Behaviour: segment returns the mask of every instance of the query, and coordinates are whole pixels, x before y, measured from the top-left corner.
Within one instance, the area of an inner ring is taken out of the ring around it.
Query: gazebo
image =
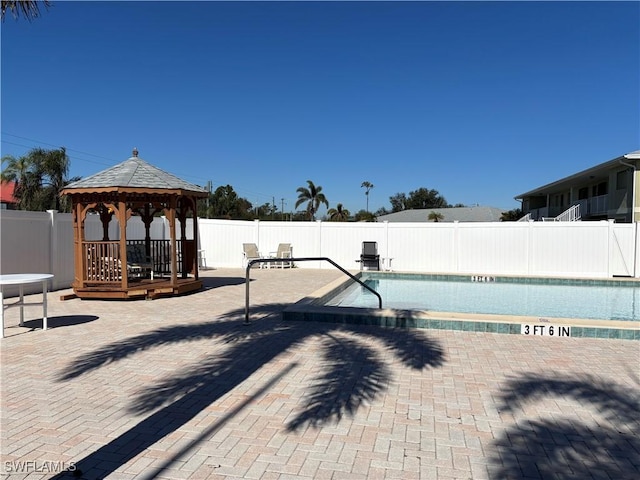
[[[76,296],[82,298],[113,298],[118,299],[141,298],[153,298],[163,295],[175,295],[202,289],[202,282],[199,278],[197,247],[198,237],[197,200],[208,195],[206,190],[155,167],[138,157],[138,151],[134,148],[132,157],[115,166],[66,186],[60,193],[71,197],[74,234],[75,275],[72,286]],[[89,215],[97,215],[102,225],[102,240],[86,240],[85,224]],[[127,223],[133,215],[139,216],[144,224],[144,238],[127,238]],[[151,225],[155,216],[165,216],[169,238],[151,238]],[[118,222],[117,239],[109,239],[109,224],[114,219]],[[187,238],[187,218],[192,218],[192,238]]]

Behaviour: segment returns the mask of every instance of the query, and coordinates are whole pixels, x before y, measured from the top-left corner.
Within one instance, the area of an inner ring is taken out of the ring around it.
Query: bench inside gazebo
[[[174,295],[202,289],[202,283],[199,278],[197,252],[198,227],[197,222],[197,200],[208,195],[206,190],[155,167],[138,157],[138,151],[134,149],[132,157],[113,167],[66,186],[62,194],[71,196],[74,233],[74,277],[73,288],[75,296],[82,298],[153,298],[163,295]],[[86,239],[85,222],[89,214],[99,215],[103,230],[102,240]],[[157,215],[163,215],[168,223],[169,239],[151,239],[151,223]],[[134,214],[140,217],[145,227],[144,238],[127,239],[127,223]],[[109,239],[109,224],[116,220],[119,226],[117,239]],[[191,239],[187,234],[187,218],[193,222]]]

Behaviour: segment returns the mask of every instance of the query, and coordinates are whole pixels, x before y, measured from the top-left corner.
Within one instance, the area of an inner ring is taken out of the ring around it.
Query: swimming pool
[[[476,276],[472,275],[425,275],[379,272],[362,272],[359,279],[382,295],[383,310],[377,309],[377,297],[354,281],[339,281],[318,292],[314,298],[285,310],[285,319],[308,320],[388,326],[401,326],[503,333],[631,339],[640,339],[640,282],[630,279],[595,280]]]
[[[414,275],[396,276],[373,276],[365,273],[360,279],[382,296],[384,308],[504,315],[520,315],[538,317],[574,318],[634,321],[640,320],[640,287],[626,281],[623,285],[606,282],[591,283],[583,282],[534,282],[532,278],[527,282],[512,282],[504,278],[479,276],[480,281],[470,281],[470,277],[453,277],[446,280]],[[324,305],[335,306],[373,308],[377,306],[377,297],[356,283],[327,301]]]

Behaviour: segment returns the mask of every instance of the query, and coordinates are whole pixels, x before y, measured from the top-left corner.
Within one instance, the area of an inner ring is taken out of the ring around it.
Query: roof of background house
[[[132,157],[117,165],[67,185],[64,190],[73,189],[79,189],[113,187],[157,189],[184,190],[192,192],[207,193],[206,189],[197,185],[189,183],[172,174],[166,172],[150,164],[138,157],[138,151],[134,148]]]
[[[460,207],[405,210],[385,215],[381,215],[377,217],[377,222],[433,222],[428,219],[430,213],[434,212],[442,215],[444,217],[438,222],[452,222],[456,221],[463,222],[494,222],[499,221],[504,210],[492,207],[476,206],[471,207]]]
[[[15,186],[16,186],[15,182],[2,182],[0,186],[0,203],[9,204],[17,204],[18,200],[14,196]]]
[[[514,197],[517,201],[526,197],[537,196],[548,194],[576,183],[583,183],[601,181],[606,181],[608,177],[608,172],[614,167],[620,165],[625,166],[620,162],[640,160],[640,149],[620,156],[587,169],[526,192]]]

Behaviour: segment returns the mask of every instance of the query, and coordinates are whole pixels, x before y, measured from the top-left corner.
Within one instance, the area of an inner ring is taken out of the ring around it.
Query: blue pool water
[[[396,276],[365,274],[361,279],[381,295],[384,308],[433,311],[542,317],[550,317],[636,321],[640,320],[640,286],[618,282],[606,282],[566,284],[511,282],[499,277],[496,282],[474,282],[468,277],[461,277],[455,280],[439,280],[414,275]],[[379,305],[377,297],[358,284],[354,284],[324,304],[333,306],[375,308]]]

